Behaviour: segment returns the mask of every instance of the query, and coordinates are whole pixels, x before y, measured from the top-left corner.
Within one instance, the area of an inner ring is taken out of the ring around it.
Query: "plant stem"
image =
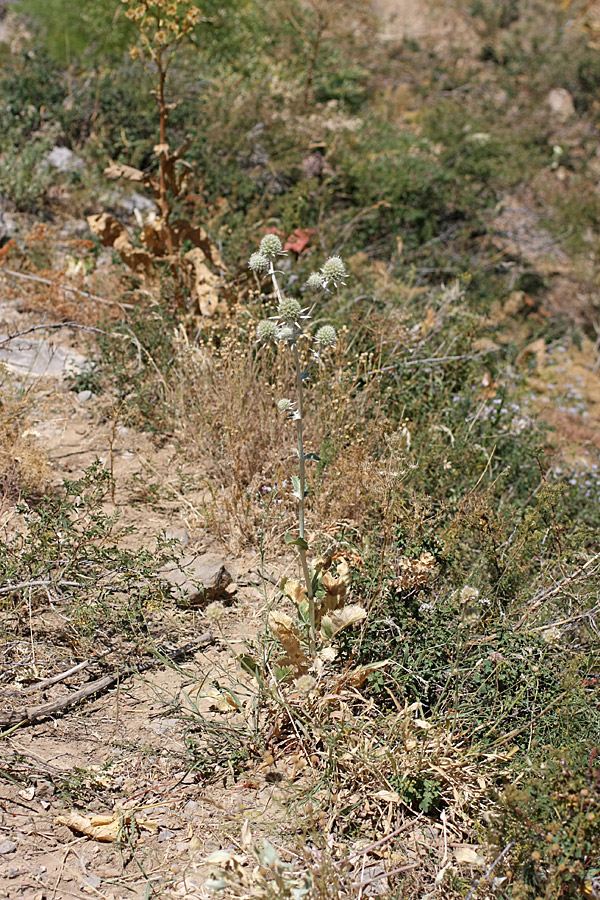
[[[293,343],[293,352],[296,371],[296,380],[298,403],[298,413],[296,419],[299,465],[299,488],[298,507],[299,537],[305,541],[305,509],[306,479],[305,460],[303,442],[303,389],[301,365],[297,343]],[[312,581],[307,561],[306,552],[303,547],[298,547],[298,551],[302,568],[309,608],[309,648],[311,655],[315,656],[316,648],[316,619],[314,595],[312,589]],[[273,260],[271,260],[269,271],[277,298],[280,304],[283,298],[276,276]]]
[[[296,419],[299,463],[299,487],[300,485],[298,504],[299,534],[301,539],[305,540],[305,505],[306,483],[305,460],[303,442],[303,389],[301,367],[297,344],[294,344],[293,352],[296,369],[298,404],[298,415]],[[312,588],[312,581],[308,567],[305,548],[299,547],[299,553],[304,576],[309,607],[309,645],[311,653],[315,653],[315,634],[316,630],[314,598]]]

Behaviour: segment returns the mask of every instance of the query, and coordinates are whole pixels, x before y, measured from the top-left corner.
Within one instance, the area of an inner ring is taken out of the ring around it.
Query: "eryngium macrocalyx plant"
[[[285,295],[280,286],[276,264],[277,258],[285,254],[279,237],[274,234],[266,234],[261,241],[259,250],[251,255],[248,266],[259,277],[270,277],[278,304],[277,315],[258,323],[256,334],[260,343],[274,342],[287,348],[293,355],[296,378],[296,395],[295,399],[282,398],[278,404],[279,410],[291,421],[295,422],[297,435],[298,473],[292,477],[298,512],[298,537],[286,536],[286,542],[297,547],[304,579],[309,609],[308,641],[310,650],[314,657],[316,638],[315,603],[312,579],[307,560],[308,545],[305,538],[305,502],[308,491],[306,481],[306,460],[317,459],[315,453],[305,453],[303,436],[304,404],[303,386],[309,372],[302,370],[298,345],[300,340],[304,339],[313,341],[313,358],[319,360],[322,353],[335,345],[337,338],[335,329],[330,325],[322,325],[312,336],[309,331],[312,309],[302,307],[297,299]],[[345,282],[346,271],[343,261],[335,256],[328,259],[318,272],[312,273],[306,283],[307,292],[327,292]]]

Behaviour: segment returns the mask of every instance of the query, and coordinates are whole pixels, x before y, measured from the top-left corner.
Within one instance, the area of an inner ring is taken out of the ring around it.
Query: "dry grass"
[[[279,540],[291,525],[294,506],[290,483],[297,459],[295,432],[277,410],[277,399],[294,395],[292,363],[284,351],[258,347],[254,341],[255,317],[251,308],[238,307],[225,322],[209,327],[199,345],[192,345],[182,328],[177,334],[177,355],[174,376],[166,387],[181,443],[210,464],[211,498],[205,507],[213,526],[236,543],[255,542],[258,535]],[[371,396],[376,388],[375,377],[368,375],[373,359],[367,355],[357,363],[345,333],[334,356],[313,372],[307,387],[306,446],[322,458],[309,469],[309,522],[319,522],[319,531],[326,534],[342,524],[353,528],[376,507],[373,473],[383,448],[387,422]],[[308,354],[303,363],[311,365]]]
[[[11,505],[23,494],[34,496],[41,494],[48,486],[51,475],[46,455],[27,432],[26,417],[31,405],[27,392],[23,395],[13,389],[9,381],[0,368],[0,514]]]

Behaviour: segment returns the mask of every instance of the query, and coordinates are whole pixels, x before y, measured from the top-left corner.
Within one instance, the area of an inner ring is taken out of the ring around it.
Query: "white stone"
[[[572,97],[568,90],[561,88],[555,88],[550,91],[546,98],[546,103],[549,108],[551,113],[556,120],[562,123],[566,121],[575,114],[575,109]]]

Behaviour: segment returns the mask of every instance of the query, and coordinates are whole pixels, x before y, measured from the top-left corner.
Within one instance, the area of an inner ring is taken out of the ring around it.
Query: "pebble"
[[[0,843],[0,854],[5,855],[15,852],[17,850],[17,846],[15,842],[10,840],[5,840]]]

